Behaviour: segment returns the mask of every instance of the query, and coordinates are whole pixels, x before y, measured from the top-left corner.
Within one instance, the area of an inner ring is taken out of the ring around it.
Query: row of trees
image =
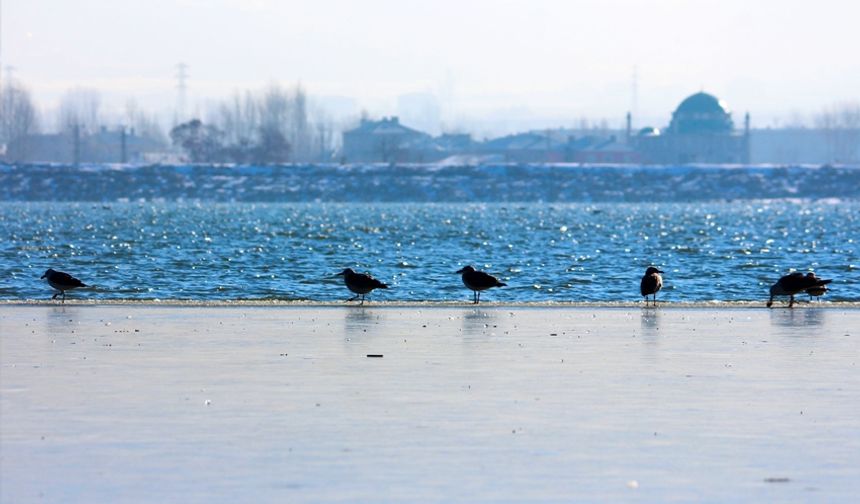
[[[314,120],[310,118],[307,95],[301,87],[290,90],[274,84],[261,92],[255,93],[248,91],[237,93],[213,107],[206,123],[198,118],[178,125],[171,130],[170,137],[175,147],[182,148],[192,162],[224,162],[266,164],[294,161],[299,162],[324,161],[331,159],[334,141],[334,129],[331,121],[322,112],[316,112]]]
[[[15,80],[5,82],[3,87],[0,91],[0,156],[6,159],[28,159],[30,154],[30,137],[38,131],[37,114],[29,91]]]
[[[155,115],[145,112],[131,99],[120,114],[106,112],[99,91],[87,88],[74,88],[64,94],[50,121],[41,121],[30,92],[17,81],[6,81],[0,92],[0,159],[11,161],[119,161],[119,141],[143,144],[151,151],[169,152],[171,144],[193,162],[269,163],[327,161],[331,159],[335,140],[333,122],[321,111],[311,109],[307,95],[301,87],[287,89],[274,84],[259,92],[240,92],[209,107],[204,120],[196,119],[177,125],[166,136]],[[43,131],[51,131],[46,135],[39,135]],[[46,122],[52,127],[44,128]]]
[[[156,117],[141,111],[134,101],[129,101],[120,116],[107,119],[101,104],[101,94],[94,90],[85,88],[74,88],[63,94],[52,122],[52,127],[46,127],[45,113],[40,115],[28,89],[16,80],[6,80],[0,90],[0,159],[11,161],[42,161],[75,162],[81,158],[90,161],[117,161],[121,148],[118,140],[115,145],[106,144],[105,139],[98,138],[98,134],[107,132],[124,142],[129,139],[144,139],[148,149],[165,149],[168,142]],[[42,131],[51,133],[41,135]]]

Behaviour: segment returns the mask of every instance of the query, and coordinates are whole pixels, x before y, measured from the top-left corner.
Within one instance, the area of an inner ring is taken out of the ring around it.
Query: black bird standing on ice
[[[381,282],[366,274],[356,273],[351,268],[346,268],[336,276],[343,276],[347,288],[356,295],[346,301],[352,301],[357,300],[360,296],[362,306],[365,299],[365,295],[375,289],[379,288],[384,289],[388,289],[388,285]]]
[[[65,291],[80,287],[86,287],[86,285],[78,279],[73,277],[67,273],[56,271],[52,269],[48,269],[42,276],[41,279],[46,279],[51,287],[59,291],[53,295],[51,299],[56,299],[56,297],[62,294],[62,301],[64,304],[65,296]]]
[[[455,272],[462,275],[462,280],[466,287],[473,291],[473,304],[478,304],[480,300],[480,291],[486,290],[493,287],[502,287],[508,285],[499,281],[496,277],[484,272],[475,270],[470,264]]]
[[[821,295],[827,290],[826,285],[833,281],[830,279],[821,279],[817,277],[811,272],[805,275],[800,272],[794,272],[780,278],[770,289],[770,297],[766,305],[767,307],[771,307],[775,296],[789,296],[789,308],[793,307],[794,299],[794,295],[805,291],[811,295]]]
[[[648,302],[648,296],[653,294],[653,301],[655,307],[656,305],[656,293],[661,290],[663,283],[661,274],[664,272],[654,267],[648,267],[640,283],[640,291],[642,296],[645,297],[646,307]]]

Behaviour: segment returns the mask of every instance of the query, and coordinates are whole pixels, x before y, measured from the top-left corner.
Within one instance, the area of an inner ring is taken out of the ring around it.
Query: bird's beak
[[[343,272],[338,272],[340,273],[337,273],[333,276],[343,276],[346,274]]]
[[[455,272],[457,274],[462,274],[464,272],[465,268],[463,268]]]
[[[664,274],[664,271],[658,270],[658,273],[663,274]]]
[[[45,279],[46,277],[46,275],[44,274],[39,278],[41,279]]]

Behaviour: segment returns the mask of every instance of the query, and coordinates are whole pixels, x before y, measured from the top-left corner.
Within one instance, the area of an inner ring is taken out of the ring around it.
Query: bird
[[[350,268],[346,268],[335,276],[343,276],[347,288],[356,295],[346,301],[355,301],[360,298],[361,302],[360,305],[363,305],[366,294],[377,288],[388,289],[389,286],[375,279],[371,276],[367,274],[357,273]]]
[[[493,287],[503,287],[507,285],[488,273],[475,270],[470,264],[455,272],[462,275],[462,281],[467,288],[473,291],[473,304],[478,304],[480,300],[480,291],[486,290]]]
[[[661,274],[664,272],[652,266],[647,268],[645,273],[640,282],[640,291],[642,296],[645,297],[646,307],[648,302],[648,296],[653,294],[653,302],[656,307],[656,293],[661,290],[663,283]]]
[[[88,287],[83,282],[67,273],[53,270],[49,268],[41,277],[41,279],[46,279],[51,287],[59,291],[52,296],[52,300],[62,294],[62,301],[64,304],[65,298],[65,291],[80,287]]]
[[[790,296],[788,308],[793,307],[794,299],[794,295],[803,292],[813,295],[821,295],[827,291],[826,285],[832,282],[832,279],[823,279],[819,278],[813,273],[804,274],[800,272],[794,272],[780,278],[777,282],[770,287],[770,297],[766,305],[767,307],[771,308],[775,296]]]

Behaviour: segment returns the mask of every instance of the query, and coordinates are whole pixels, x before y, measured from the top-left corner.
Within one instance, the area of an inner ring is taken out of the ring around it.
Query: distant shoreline
[[[717,165],[652,166],[648,165],[514,164],[500,163],[487,165],[403,164],[238,166],[234,165],[54,165],[0,165],[0,201],[108,202],[123,201],[174,201],[276,203],[358,202],[363,203],[517,203],[530,202],[553,203],[578,203],[698,202],[767,199],[860,199],[860,167],[839,166]]]

